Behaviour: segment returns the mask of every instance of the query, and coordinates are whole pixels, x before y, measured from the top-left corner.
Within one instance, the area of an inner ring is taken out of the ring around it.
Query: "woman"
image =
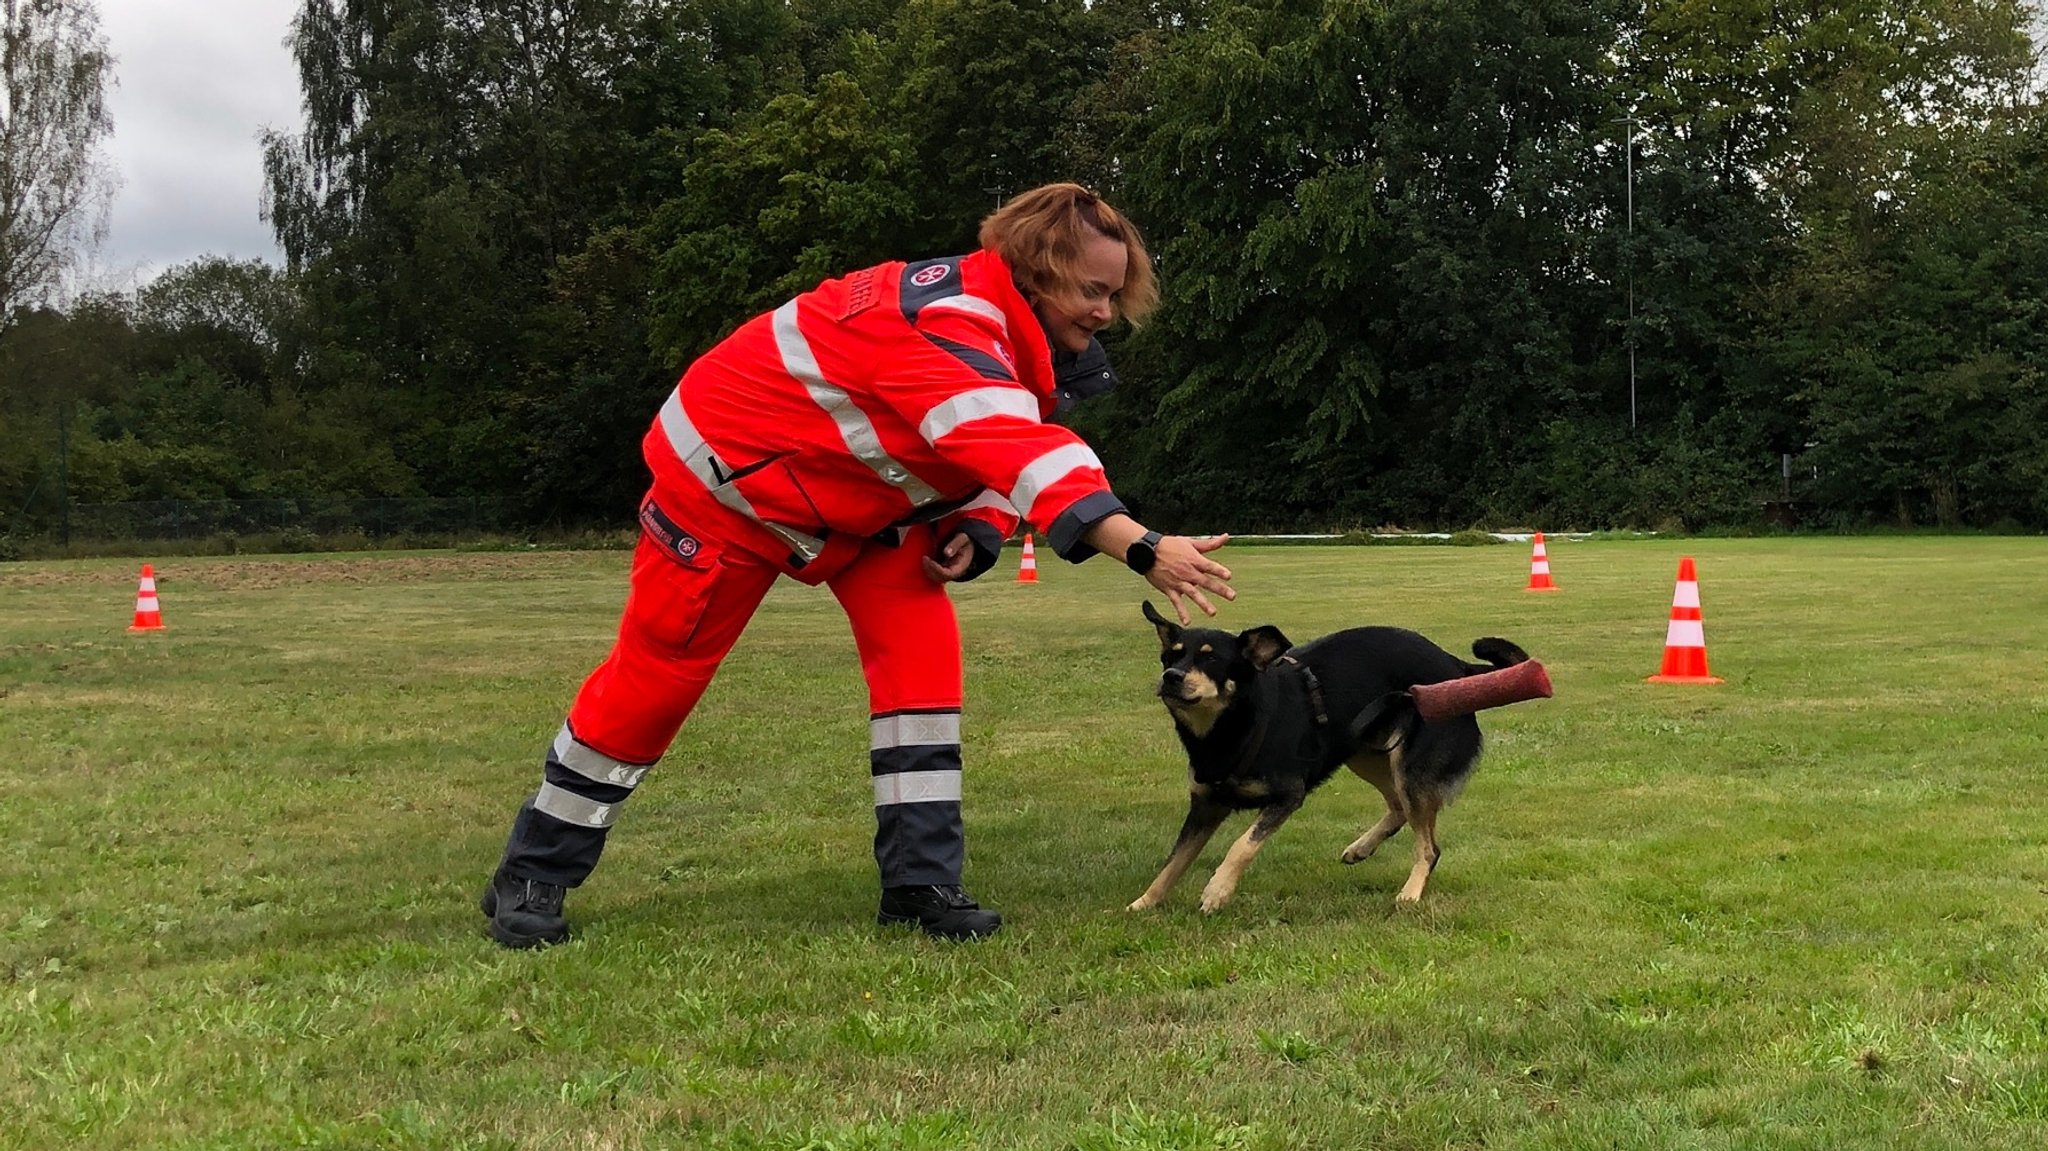
[[[562,897],[594,869],[617,811],[669,745],[777,576],[830,587],[850,620],[869,690],[882,923],[912,923],[941,938],[985,937],[1001,922],[964,893],[959,731],[963,672],[958,629],[945,584],[985,573],[1021,517],[1072,563],[1102,552],[1122,560],[1168,597],[1185,624],[1189,601],[1213,616],[1209,593],[1234,599],[1229,570],[1207,557],[1226,537],[1198,540],[1147,531],[1112,493],[1097,456],[1072,432],[1048,422],[1062,384],[1053,364],[1100,351],[1094,335],[1120,315],[1139,321],[1157,304],[1156,284],[1138,231],[1114,209],[1079,185],[1051,184],[1012,199],[982,223],[979,251],[964,257],[881,264],[829,281],[745,325],[689,367],[643,442],[654,483],[643,504],[629,596],[614,649],[584,684],[546,758],[543,785],[517,812],[505,854],[481,902],[493,936],[508,947],[540,946],[567,938]]]

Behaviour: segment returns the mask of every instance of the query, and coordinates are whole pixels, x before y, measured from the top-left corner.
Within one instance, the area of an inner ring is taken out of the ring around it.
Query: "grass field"
[[[1149,686],[1157,667],[1138,580],[1108,564],[1047,564],[1036,588],[997,573],[957,594],[970,649],[966,740],[970,889],[1010,921],[994,941],[955,947],[875,928],[865,700],[846,627],[831,596],[786,584],[773,595],[675,749],[626,809],[601,870],[568,904],[579,938],[545,953],[509,954],[487,941],[473,901],[580,678],[604,653],[625,590],[623,553],[187,559],[158,570],[169,632],[127,635],[137,569],[126,561],[0,565],[0,1147],[171,1148],[1970,1148],[2048,1147],[2048,673],[2048,539],[1814,540],[1554,543],[1558,596],[1525,595],[1526,548],[1228,548],[1241,595],[1225,626],[1277,623],[1298,640],[1353,622],[1403,623],[1459,650],[1483,633],[1513,638],[1551,666],[1558,698],[1487,713],[1487,762],[1443,825],[1445,856],[1420,909],[1392,904],[1410,857],[1407,834],[1355,869],[1335,857],[1378,810],[1371,789],[1347,774],[1320,790],[1259,858],[1229,908],[1205,918],[1193,906],[1225,836],[1162,910],[1124,913],[1162,859],[1185,806],[1184,762]],[[1716,688],[1653,687],[1678,555],[1698,557]]]

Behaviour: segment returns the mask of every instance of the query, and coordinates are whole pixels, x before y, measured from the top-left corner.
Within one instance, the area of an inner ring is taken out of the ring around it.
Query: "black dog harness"
[[[1306,688],[1310,706],[1319,735],[1327,747],[1330,739],[1325,731],[1330,723],[1320,681],[1311,668],[1290,654],[1282,654],[1276,661],[1299,671]],[[1349,733],[1358,737],[1369,731],[1399,702],[1409,698],[1406,692],[1391,693],[1372,703],[1351,722]],[[1405,727],[1397,730],[1385,746],[1357,749],[1370,750],[1376,754],[1387,754],[1400,745],[1407,735]]]
[[[1277,661],[1298,669],[1305,682],[1313,715],[1318,727],[1326,727],[1328,723],[1327,711],[1320,682],[1310,667],[1289,654],[1282,654]]]
[[[1405,740],[1406,730],[1398,731],[1385,746],[1369,748],[1352,744],[1379,723],[1389,711],[1409,698],[1405,692],[1390,693],[1370,705],[1342,732],[1333,730],[1321,682],[1310,667],[1292,655],[1281,655],[1271,666],[1253,682],[1261,693],[1256,720],[1235,763],[1224,775],[1213,778],[1203,774],[1197,777],[1210,784],[1229,778],[1253,774],[1258,760],[1270,750],[1266,746],[1274,715],[1280,707],[1283,691],[1279,678],[1287,673],[1299,676],[1305,701],[1313,719],[1317,758],[1327,761],[1344,759],[1362,749],[1385,755]],[[1307,749],[1298,748],[1287,754],[1299,754]]]

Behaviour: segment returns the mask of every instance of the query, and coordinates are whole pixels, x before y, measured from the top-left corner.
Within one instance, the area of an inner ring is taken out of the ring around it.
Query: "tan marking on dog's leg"
[[[1407,818],[1393,785],[1391,768],[1383,755],[1359,755],[1346,762],[1351,770],[1379,790],[1388,809],[1379,821],[1346,848],[1340,857],[1345,864],[1356,864],[1371,856],[1389,838],[1395,834],[1405,825]]]
[[[1191,803],[1189,813],[1166,864],[1143,894],[1127,906],[1127,910],[1136,911],[1148,910],[1158,905],[1181,879],[1228,815],[1228,809],[1219,805],[1209,805],[1194,799]]]
[[[1201,911],[1206,914],[1215,912],[1227,903],[1233,895],[1245,869],[1260,850],[1263,841],[1252,838],[1256,825],[1238,838],[1232,845],[1221,864],[1205,886],[1200,905]]]
[[[1128,906],[1127,910],[1138,911],[1148,910],[1158,905],[1186,873],[1213,833],[1213,827],[1209,833],[1177,846],[1162,869],[1145,891]]]
[[[1371,857],[1385,841],[1400,831],[1407,821],[1403,813],[1390,809],[1380,821],[1347,846],[1341,857],[1342,862],[1348,865],[1361,862]]]
[[[1300,798],[1289,803],[1277,804],[1264,809],[1251,827],[1233,843],[1225,858],[1205,887],[1200,906],[1201,911],[1207,914],[1219,910],[1232,898],[1244,872],[1265,842],[1300,805]]]
[[[1416,859],[1406,882],[1396,898],[1397,903],[1419,903],[1428,879],[1436,864],[1440,854],[1435,835],[1435,822],[1440,806],[1437,798],[1433,793],[1411,796],[1410,805],[1416,848]]]

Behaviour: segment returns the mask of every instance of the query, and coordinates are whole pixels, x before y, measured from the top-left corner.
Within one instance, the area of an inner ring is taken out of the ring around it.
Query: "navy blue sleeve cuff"
[[[1093,493],[1077,501],[1057,517],[1049,529],[1047,542],[1056,555],[1072,563],[1080,563],[1096,554],[1096,549],[1083,542],[1082,537],[1090,527],[1113,514],[1127,513],[1127,508],[1112,492],[1105,490]]]
[[[993,567],[999,558],[1004,542],[1002,537],[994,527],[985,521],[977,519],[964,519],[957,530],[966,534],[973,546],[973,557],[965,571],[956,582],[970,581],[985,573]]]

